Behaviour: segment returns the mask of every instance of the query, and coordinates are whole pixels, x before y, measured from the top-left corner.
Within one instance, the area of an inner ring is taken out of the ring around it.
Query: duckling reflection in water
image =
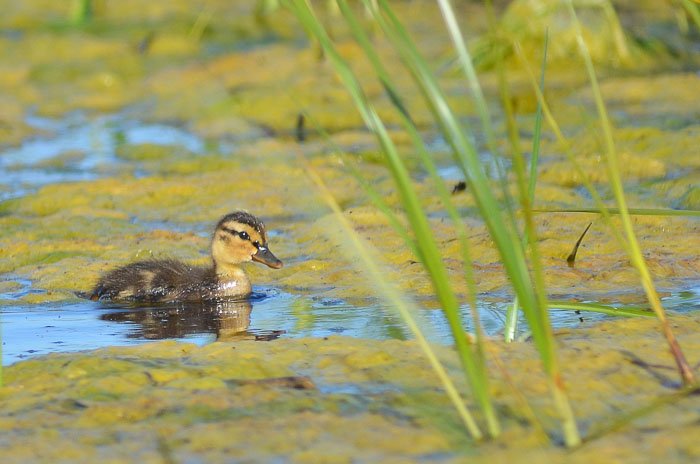
[[[223,217],[216,226],[212,240],[211,249],[213,265],[209,267],[196,267],[174,260],[150,260],[137,262],[112,270],[101,277],[91,293],[90,300],[116,300],[140,302],[152,302],[207,301],[221,299],[240,299],[248,297],[251,292],[251,282],[239,264],[251,261],[259,262],[277,270],[284,265],[268,248],[266,231],[262,221],[247,212],[237,211]]]
[[[100,315],[101,320],[119,323],[128,323],[130,327],[127,338],[140,338],[151,340],[186,337],[192,335],[212,334],[219,340],[228,340],[252,335],[248,333],[252,305],[249,300],[219,300],[213,301],[166,303],[157,306],[134,308],[130,305],[126,305],[121,309],[117,304],[110,307],[117,310]]]

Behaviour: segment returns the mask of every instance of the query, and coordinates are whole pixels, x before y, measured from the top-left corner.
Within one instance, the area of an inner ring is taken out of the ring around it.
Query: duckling
[[[261,220],[244,211],[237,211],[223,217],[216,226],[211,243],[211,250],[213,265],[209,267],[196,267],[171,259],[150,260],[137,262],[110,271],[101,277],[91,293],[90,300],[119,300],[149,302],[201,301],[232,298],[241,299],[251,295],[251,284],[248,277],[240,266],[243,262],[256,261],[275,269],[280,269],[284,265],[268,248],[265,227]]]

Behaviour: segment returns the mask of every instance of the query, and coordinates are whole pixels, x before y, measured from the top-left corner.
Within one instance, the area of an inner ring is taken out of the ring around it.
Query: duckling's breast
[[[216,281],[215,291],[216,295],[214,298],[235,298],[249,296],[252,290],[251,284],[249,279],[242,269],[238,268],[223,274],[218,274],[215,279]]]

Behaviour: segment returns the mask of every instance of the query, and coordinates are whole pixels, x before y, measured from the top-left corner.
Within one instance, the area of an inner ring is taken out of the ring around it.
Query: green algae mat
[[[395,76],[410,112],[425,135],[440,172],[466,222],[475,267],[483,321],[490,336],[488,359],[495,376],[490,388],[505,425],[502,437],[481,444],[470,441],[423,355],[392,311],[382,304],[333,239],[342,233],[304,174],[309,167],[321,175],[357,231],[377,247],[387,266],[387,277],[421,303],[439,355],[472,406],[428,279],[412,255],[348,170],[351,163],[393,208],[400,201],[375,145],[334,72],[286,9],[264,13],[264,2],[92,1],[91,15],[81,15],[76,2],[4,2],[0,30],[0,326],[4,364],[0,394],[0,461],[14,462],[697,462],[700,458],[700,396],[681,390],[655,321],[604,319],[571,311],[553,314],[566,382],[585,444],[565,451],[537,356],[524,328],[517,344],[500,344],[504,310],[510,302],[509,283],[484,223],[473,218],[474,198],[455,187],[464,179],[452,165],[445,141],[436,135],[421,99],[408,92],[408,77]],[[606,10],[580,6],[593,57],[601,73],[601,90],[611,113],[629,205],[639,208],[700,210],[700,120],[697,34],[691,14],[678,5],[625,1],[612,2],[627,39],[620,42]],[[241,208],[261,216],[269,229],[270,245],[286,265],[278,271],[248,265],[256,293],[249,304],[209,311],[183,307],[131,308],[92,303],[75,295],[90,289],[104,271],[136,260],[167,257],[207,265],[211,228],[222,215]],[[643,293],[626,254],[596,214],[558,212],[535,215],[547,288],[553,299],[643,306]],[[543,42],[541,24],[553,25],[546,96],[588,177],[608,199],[600,141],[590,126],[595,102],[578,66],[570,61],[576,44],[555,16],[540,16],[539,2],[518,0],[499,12],[528,55],[537,57]],[[693,369],[700,367],[699,317],[700,223],[693,217],[639,215],[633,221],[656,285],[672,311],[672,325]],[[333,29],[344,57],[352,61],[410,168],[458,295],[466,300],[459,243],[437,195],[379,84],[370,79],[371,68],[329,7],[320,10]],[[536,101],[515,56],[487,32],[486,10],[477,2],[453,2],[461,11],[489,104],[499,105],[492,50],[502,51],[523,139],[530,150]],[[454,70],[454,54],[435,3],[415,0],[395,7],[435,69],[455,108],[470,122],[476,113],[462,78]],[[543,136],[535,206],[560,211],[594,205],[552,134]],[[389,69],[399,66],[399,59],[379,37],[375,47]],[[565,261],[580,233],[592,222],[573,268]],[[494,158],[484,148],[483,163],[491,167]]]
[[[659,338],[655,321],[628,320],[557,334],[576,416],[594,439],[573,451],[565,451],[541,431],[556,427],[557,416],[541,393],[547,389],[534,348],[525,342],[506,347],[497,342],[489,343],[489,361],[498,364],[507,375],[495,378],[492,388],[507,424],[505,433],[496,441],[475,445],[464,436],[455,413],[415,343],[406,340],[372,341],[341,337],[263,341],[220,342],[203,347],[168,341],[127,348],[107,348],[75,355],[56,354],[12,365],[4,371],[6,386],[0,389],[0,442],[4,462],[134,462],[409,462],[693,462],[700,458],[699,430],[700,396],[678,396],[673,363],[655,348]],[[676,317],[672,323],[690,360],[700,359],[700,318]],[[449,366],[457,363],[452,351],[443,347],[438,353]],[[654,406],[635,420],[618,424],[618,418]]]

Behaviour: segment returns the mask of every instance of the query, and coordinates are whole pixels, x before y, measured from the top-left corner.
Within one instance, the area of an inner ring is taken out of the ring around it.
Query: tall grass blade
[[[574,415],[566,393],[559,366],[547,305],[547,298],[536,230],[534,222],[523,153],[522,153],[519,133],[506,76],[503,60],[498,60],[497,65],[502,106],[505,114],[507,131],[512,155],[512,161],[524,224],[524,230],[521,247],[526,243],[530,258],[531,277],[529,276],[535,298],[530,302],[522,301],[523,311],[530,325],[535,321],[540,324],[542,343],[546,352],[541,348],[540,353],[549,381],[555,404],[561,416],[565,443],[570,447],[579,445],[581,441]],[[521,302],[519,294],[516,301]]]
[[[578,48],[583,58],[589,78],[601,124],[606,148],[606,164],[609,182],[619,209],[620,216],[628,248],[628,254],[632,263],[640,274],[641,282],[650,304],[662,326],[662,330],[671,351],[684,384],[690,385],[695,382],[694,376],[676,339],[666,318],[664,310],[643,256],[633,228],[624,193],[619,168],[619,163],[612,133],[612,128],[603,99],[590,55],[583,37],[580,24],[571,0],[567,0],[567,6],[572,19],[577,39]]]
[[[437,297],[444,311],[453,336],[457,352],[468,380],[487,421],[490,434],[498,434],[499,428],[489,394],[487,382],[487,375],[483,365],[476,358],[464,331],[457,299],[451,287],[449,277],[443,263],[435,240],[408,173],[382,121],[367,100],[359,82],[346,62],[337,51],[325,30],[304,0],[290,0],[293,10],[304,26],[317,39],[352,98],[364,122],[377,138],[393,177],[408,220],[415,236],[419,259],[430,277]]]
[[[668,209],[646,208],[627,208],[627,213],[630,215],[666,216],[695,217],[700,217],[700,210],[676,210]],[[587,213],[600,214],[601,210],[598,208],[568,208],[564,209],[554,208],[535,208],[532,212],[539,213]],[[607,207],[606,209],[608,213],[613,215],[620,214],[620,208]]]
[[[448,396],[470,434],[475,439],[481,439],[483,435],[471,414],[467,409],[455,386],[420,329],[413,315],[418,312],[418,308],[413,307],[394,286],[390,285],[385,278],[385,271],[377,264],[376,253],[370,252],[370,245],[358,235],[343,214],[339,206],[321,178],[313,169],[307,167],[307,174],[316,185],[322,198],[333,212],[336,219],[344,232],[343,236],[352,250],[351,256],[360,258],[362,265],[357,268],[367,273],[368,280],[376,285],[382,297],[396,309],[417,341],[442,384]]]
[[[537,176],[537,168],[539,159],[542,123],[542,104],[538,101],[535,116],[535,122],[533,136],[533,144],[529,172],[528,196],[531,205],[534,205]],[[549,40],[549,31],[547,30],[544,37],[543,54],[540,75],[540,91],[544,93],[545,85],[545,75],[547,60]]]
[[[479,116],[486,135],[487,144],[494,157],[497,153],[496,144],[496,139],[491,122],[490,113],[479,82],[473,63],[473,61],[467,47],[455,16],[454,11],[449,0],[436,0],[440,9],[457,54],[458,62],[465,75],[477,107],[477,112]]]
[[[569,402],[564,391],[561,376],[556,357],[556,350],[544,301],[537,294],[528,270],[523,250],[514,230],[509,228],[501,213],[501,204],[496,200],[474,147],[468,140],[431,72],[400,22],[395,16],[385,0],[379,0],[375,18],[400,54],[405,65],[409,68],[421,90],[435,118],[452,148],[455,159],[462,170],[491,236],[495,243],[517,296],[522,305],[551,386],[555,403],[562,417],[566,442],[570,447],[580,443],[580,439]]]
[[[518,316],[519,306],[518,301],[516,296],[511,303],[507,306],[506,310],[503,334],[505,343],[509,343],[514,341],[518,326]]]
[[[654,313],[648,310],[632,307],[623,307],[619,308],[595,303],[585,303],[565,301],[555,300],[550,300],[548,303],[550,310],[568,310],[594,312],[614,316],[641,317],[653,317]]]
[[[369,58],[379,78],[388,94],[393,95],[390,99],[398,111],[404,128],[411,138],[413,146],[417,151],[456,230],[456,234],[459,240],[464,266],[465,279],[467,286],[468,298],[476,334],[475,341],[477,359],[479,363],[484,363],[483,335],[476,302],[477,291],[466,228],[462,219],[443,180],[440,176],[431,156],[413,120],[398,96],[399,92],[391,79],[391,75],[387,72],[364,30],[345,0],[338,0],[339,6],[348,23],[355,38]]]
[[[437,0],[448,31],[457,54],[457,60],[464,74],[471,91],[486,139],[487,146],[495,165],[503,199],[503,204],[508,211],[505,219],[509,221],[509,225],[515,230],[515,216],[513,212],[513,202],[511,198],[506,170],[499,152],[489,110],[470,54],[464,40],[464,37],[460,29],[451,4],[449,0]],[[406,34],[407,39],[411,38]]]
[[[691,0],[681,0],[684,8],[692,19],[695,24],[696,28],[700,31],[700,10],[697,4],[693,4]]]
[[[539,159],[542,119],[542,106],[538,100],[536,113],[533,137],[533,145],[529,170],[528,197],[530,206],[534,205],[537,176],[537,168]],[[513,303],[507,307],[504,330],[504,338],[507,343],[513,341],[517,328],[518,319],[517,314],[519,306],[516,296]],[[546,30],[543,48],[543,55],[540,78],[540,90],[544,93],[545,76],[549,38],[549,34]],[[527,241],[527,237],[524,237],[524,241]]]
[[[389,20],[385,20],[378,12],[376,17],[403,57],[406,65],[412,72],[435,116],[453,149],[453,153],[467,180],[468,185],[481,211],[490,213],[483,216],[503,256],[506,267],[521,272],[511,272],[510,275],[527,275],[526,267],[522,258],[522,250],[514,251],[510,245],[512,237],[501,216],[501,204],[496,200],[477,154],[474,146],[469,142],[429,69],[415,49],[395,17],[392,17],[385,2],[380,0],[383,13],[387,13]],[[523,294],[528,292],[522,283],[516,283]]]

